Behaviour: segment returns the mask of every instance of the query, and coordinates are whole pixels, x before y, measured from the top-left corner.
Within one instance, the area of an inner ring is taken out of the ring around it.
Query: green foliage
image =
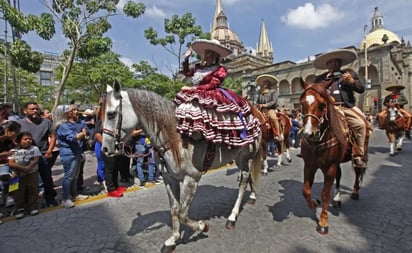
[[[40,17],[30,14],[27,17],[28,22],[30,30],[34,30],[40,37],[46,40],[49,40],[54,36],[55,32],[55,22],[51,14],[47,13],[44,13],[40,14]]]
[[[3,16],[3,18],[9,22],[17,33],[25,33],[29,32],[29,25],[27,20],[22,13],[15,8],[11,7],[8,1],[4,0],[0,0],[0,12],[2,12]]]
[[[123,10],[126,15],[131,17],[133,18],[137,18],[144,14],[145,10],[145,5],[142,3],[138,3],[131,1],[129,1],[129,2],[125,4]]]
[[[12,43],[10,49],[11,63],[15,66],[19,67],[29,72],[34,73],[38,72],[43,61],[43,55],[40,53],[35,51],[31,52],[31,48],[25,41],[17,40],[13,42]]]
[[[159,37],[158,32],[152,27],[147,28],[144,32],[145,38],[153,45],[158,45],[162,46],[165,50],[173,55],[177,58],[177,66],[180,66],[183,46],[187,46],[193,39],[198,38],[203,38],[209,35],[208,33],[203,33],[200,25],[196,25],[196,20],[191,13],[185,13],[180,17],[177,15],[173,15],[172,19],[164,19],[164,29],[165,33],[166,33],[164,37]],[[175,80],[177,75],[177,70],[175,73]]]
[[[153,67],[145,61],[140,61],[140,62],[132,65],[132,67],[135,71],[135,75],[138,79],[136,87],[153,91],[161,95],[170,99],[174,98],[177,93],[183,85],[176,85],[176,82],[174,82],[168,77],[164,75],[157,73],[157,68]]]
[[[241,78],[233,79],[229,77],[227,78],[226,78],[222,86],[229,89],[233,90],[236,93],[240,95],[242,95],[242,85],[241,87],[242,80]]]
[[[67,102],[74,98],[77,101],[81,103],[97,103],[97,100],[100,94],[105,92],[107,84],[112,84],[115,78],[121,81],[125,87],[132,87],[136,82],[133,74],[130,70],[124,63],[120,61],[120,56],[112,52],[107,52],[99,56],[75,62],[66,83],[65,94],[63,100]],[[61,78],[62,74],[62,69],[60,68],[57,73],[57,77]],[[75,97],[71,95],[75,93]]]

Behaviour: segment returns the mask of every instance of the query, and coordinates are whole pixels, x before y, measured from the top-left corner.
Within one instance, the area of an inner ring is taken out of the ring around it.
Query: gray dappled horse
[[[161,252],[171,252],[175,249],[176,241],[180,239],[180,224],[184,224],[195,231],[207,232],[209,228],[208,224],[203,220],[194,220],[189,218],[189,209],[198,187],[198,183],[205,171],[204,159],[208,152],[208,144],[204,139],[195,141],[178,133],[176,127],[175,106],[172,101],[168,100],[153,92],[145,90],[133,89],[122,90],[120,85],[116,80],[113,87],[108,86],[105,104],[105,113],[103,123],[103,137],[102,150],[106,155],[111,156],[121,153],[125,143],[134,129],[142,129],[150,138],[152,146],[159,152],[162,161],[160,165],[171,208],[172,222],[172,235],[165,241]],[[253,144],[228,149],[226,145],[216,144],[214,160],[210,161],[210,169],[217,168],[234,160],[241,171],[242,175],[237,198],[226,224],[226,228],[233,228],[239,213],[244,194],[249,183],[251,187],[251,193],[248,199],[251,203],[255,202],[256,185],[259,174],[262,152],[260,148],[260,134]]]

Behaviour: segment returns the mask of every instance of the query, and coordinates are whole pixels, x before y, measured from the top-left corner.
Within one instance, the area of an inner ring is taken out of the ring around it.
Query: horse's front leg
[[[336,175],[336,165],[333,165],[329,167],[329,169],[325,172],[324,173],[324,186],[322,190],[321,197],[322,195],[322,208],[320,216],[320,219],[318,223],[317,231],[321,234],[327,234],[328,232],[328,210],[329,202],[331,195],[331,191]]]
[[[388,138],[390,151],[390,156],[394,156],[395,154],[395,143],[393,134],[391,133],[387,130],[385,131],[387,131],[386,134]]]
[[[242,169],[241,174],[241,181],[240,181],[238,194],[234,207],[233,207],[230,215],[229,216],[225,226],[226,229],[233,229],[235,226],[236,221],[239,214],[240,208],[244,194],[246,190],[249,178],[250,173],[247,171],[243,171]]]
[[[355,180],[353,188],[351,195],[351,199],[355,200],[359,200],[359,196],[360,184],[363,178],[364,172],[365,174],[365,169],[363,168],[354,168],[355,174]]]
[[[402,147],[404,138],[405,138],[405,133],[406,132],[402,131],[398,139],[397,138],[396,151],[402,151]]]
[[[309,208],[311,209],[315,209],[320,203],[320,202],[321,201],[312,199],[311,188],[313,184],[315,174],[317,169],[316,168],[312,168],[306,165],[304,167],[304,178],[303,195],[305,199],[307,202]]]
[[[189,176],[185,176],[181,187],[180,210],[179,215],[179,219],[181,223],[186,225],[190,228],[195,231],[208,232],[210,226],[202,220],[197,221],[189,218],[189,210],[198,187],[199,181]]]

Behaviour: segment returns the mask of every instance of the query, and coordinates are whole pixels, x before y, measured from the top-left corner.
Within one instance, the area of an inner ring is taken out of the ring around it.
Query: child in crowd
[[[39,212],[37,207],[38,189],[38,182],[39,178],[38,167],[39,158],[42,154],[37,146],[33,145],[33,138],[30,132],[21,132],[16,139],[17,147],[11,150],[12,153],[9,158],[9,165],[13,172],[11,182],[9,189],[15,201],[15,205],[16,211],[15,215],[16,219],[20,219],[24,217],[26,209],[30,212],[30,215],[37,215]]]
[[[146,178],[143,171],[144,161],[147,161],[148,171],[147,182],[155,184],[161,184],[162,182],[156,178],[155,172],[156,168],[156,164],[153,149],[151,145],[150,140],[144,133],[141,129],[133,131],[132,135],[136,141],[135,144],[136,159],[137,161],[136,167],[137,175],[139,179],[141,188],[144,188],[146,182]]]
[[[14,201],[12,197],[8,193],[8,187],[10,179],[10,171],[8,163],[8,158],[11,154],[10,150],[17,146],[15,140],[20,131],[21,127],[20,124],[14,121],[8,121],[0,125],[0,183],[1,187],[0,187],[3,200],[6,200],[6,207],[10,207],[10,206],[14,205]]]

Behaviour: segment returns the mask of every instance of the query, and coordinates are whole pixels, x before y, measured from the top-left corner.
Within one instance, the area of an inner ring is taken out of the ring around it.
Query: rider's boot
[[[357,156],[353,158],[354,167],[359,168],[366,168],[367,166],[366,162],[363,160],[361,156]]]

